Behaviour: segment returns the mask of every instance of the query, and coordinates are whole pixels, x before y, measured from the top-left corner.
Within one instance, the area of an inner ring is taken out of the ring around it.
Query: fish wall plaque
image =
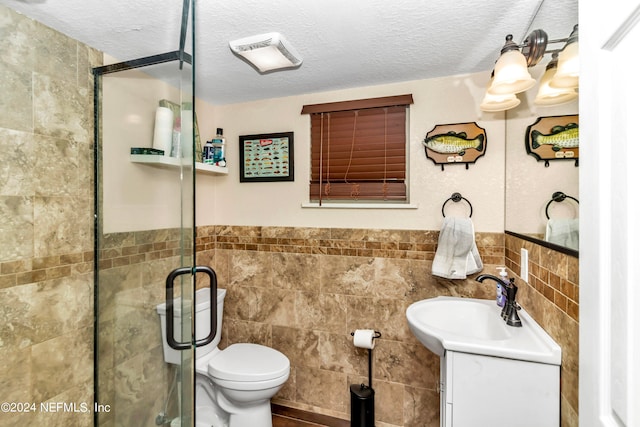
[[[440,164],[443,171],[445,164],[457,164],[455,163],[465,164],[466,169],[470,163],[474,163],[477,159],[485,154],[487,143],[486,131],[474,122],[469,123],[447,124],[436,125],[432,130],[427,133],[423,142],[426,156],[436,164]]]
[[[525,138],[525,146],[528,154],[533,155],[538,161],[545,160],[545,167],[549,167],[549,160],[575,160],[575,166],[578,166],[579,152],[579,115],[565,115],[563,116],[557,116],[539,117],[534,123],[527,127]]]

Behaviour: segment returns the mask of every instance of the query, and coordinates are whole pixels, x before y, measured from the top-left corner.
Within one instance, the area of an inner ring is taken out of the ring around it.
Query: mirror
[[[576,166],[576,159],[549,160],[546,167],[544,161],[527,152],[526,141],[530,134],[528,128],[544,117],[576,115],[579,113],[578,100],[556,106],[536,106],[533,102],[538,89],[537,85],[528,91],[518,95],[522,102],[517,108],[506,111],[505,204],[505,233],[518,235],[523,238],[571,255],[578,256],[577,240],[578,236],[577,226],[579,209],[579,166]],[[531,30],[541,28],[547,32],[550,40],[567,38],[578,21],[577,2],[564,0],[546,0],[531,25]],[[529,69],[530,73],[539,82],[552,55],[548,52],[539,64]],[[559,21],[551,23],[543,22],[548,20],[551,15],[542,9],[555,9]],[[547,50],[561,48],[562,44],[550,45]],[[550,128],[546,133],[552,133]]]

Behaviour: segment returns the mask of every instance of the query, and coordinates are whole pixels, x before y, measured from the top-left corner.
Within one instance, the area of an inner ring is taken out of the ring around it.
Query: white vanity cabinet
[[[557,427],[560,423],[560,365],[549,364],[453,351],[446,351],[441,360],[440,396],[441,400],[441,427]]]

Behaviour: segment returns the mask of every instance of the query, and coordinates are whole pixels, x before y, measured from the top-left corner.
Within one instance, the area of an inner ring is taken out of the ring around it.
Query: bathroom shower
[[[193,45],[193,3],[185,0],[181,16],[182,30],[174,51],[94,67],[95,147],[94,169],[95,217],[95,255],[94,396],[97,403],[110,409],[95,414],[94,425],[152,425],[192,426],[194,418],[194,348],[191,337],[191,303],[195,285],[195,196],[193,105],[195,52],[186,50]],[[185,349],[179,353],[178,363],[171,365],[164,362],[159,317],[154,308],[167,299],[167,292],[174,296],[183,296],[178,308],[183,317],[176,337],[184,337]],[[160,105],[172,112],[171,140],[181,148],[174,153],[152,150],[156,113]],[[188,273],[171,275],[171,289],[167,291],[167,276],[176,271]]]

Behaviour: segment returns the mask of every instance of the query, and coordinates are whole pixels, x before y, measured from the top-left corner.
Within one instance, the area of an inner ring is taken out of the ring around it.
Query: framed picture
[[[240,182],[262,182],[285,181],[294,181],[293,145],[294,137],[293,132],[249,135],[239,136],[239,143],[240,171]]]

